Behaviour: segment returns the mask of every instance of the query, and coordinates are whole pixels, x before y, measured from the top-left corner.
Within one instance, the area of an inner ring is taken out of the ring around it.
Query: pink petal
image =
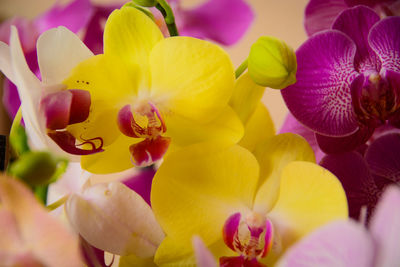
[[[376,208],[376,211],[373,216],[370,223],[370,231],[375,243],[377,252],[376,259],[376,265],[374,266],[385,267],[397,266],[400,262],[400,255],[399,251],[400,243],[400,213],[398,207],[400,207],[400,190],[398,186],[390,186],[386,190]]]
[[[58,27],[59,26],[64,26],[73,32],[76,33],[81,29],[86,26],[91,16],[92,12],[92,6],[89,0],[76,0],[63,7],[63,6],[56,4],[49,10],[41,16],[36,19],[35,23],[40,33],[42,33],[49,29]]]
[[[337,15],[338,15],[344,10],[348,7],[344,0],[310,0],[306,7],[305,12],[305,19],[304,24],[307,34],[310,36],[317,32],[327,29],[330,29]]]
[[[150,167],[142,168],[136,168],[139,170],[134,175],[128,178],[123,180],[122,183],[140,195],[146,202],[150,206],[151,206],[150,199],[151,187],[154,175],[155,175],[156,171],[155,167],[153,166],[148,166]]]
[[[358,124],[353,111],[350,89],[350,82],[358,75],[353,66],[354,56],[356,52],[356,46],[346,35],[338,31],[331,30],[319,33],[311,37],[300,47],[296,53],[298,65],[297,75],[297,82],[283,90],[281,92],[287,106],[296,119],[301,123],[318,133],[330,136],[346,136],[358,130]]]
[[[242,37],[253,21],[254,15],[249,5],[244,0],[209,0],[209,1],[198,7],[192,10],[184,10],[182,16],[182,25],[178,25],[179,29],[181,35],[191,36],[199,38],[204,38],[213,40],[224,45],[231,45],[237,42]]]
[[[193,246],[195,253],[197,266],[200,267],[216,267],[218,266],[214,257],[210,251],[207,248],[199,236],[194,236],[192,240]]]
[[[341,13],[333,23],[332,28],[340,31],[344,33],[348,36],[355,42],[357,49],[354,61],[355,67],[358,72],[371,71],[375,71],[380,69],[380,63],[374,51],[370,47],[368,43],[368,35],[371,28],[374,24],[380,20],[379,16],[370,8],[363,6],[359,6],[345,10]]]
[[[370,236],[366,230],[361,224],[357,224],[352,221],[339,221],[331,223],[316,230],[296,244],[291,247],[282,258],[278,265],[281,267],[311,267],[315,266],[334,267],[353,267],[358,266],[369,267],[373,267],[374,251],[374,246]]]
[[[369,43],[371,47],[376,53],[380,59],[382,63],[382,68],[385,69],[391,70],[396,72],[400,72],[400,34],[399,36],[400,28],[400,17],[389,17],[382,20],[376,24],[372,28],[368,37]]]

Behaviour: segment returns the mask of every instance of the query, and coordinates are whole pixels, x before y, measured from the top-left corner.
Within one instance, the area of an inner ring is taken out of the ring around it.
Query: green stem
[[[247,69],[248,65],[248,59],[246,59],[237,69],[235,72],[236,79],[240,77],[243,72]]]
[[[170,36],[179,36],[179,35],[175,21],[174,15],[172,10],[168,3],[164,0],[157,0],[158,3],[157,3],[155,7],[160,11],[163,16],[167,26]]]
[[[45,185],[43,186],[39,186],[35,187],[34,191],[36,196],[43,204],[44,205],[46,205],[47,200],[48,186],[49,185]]]

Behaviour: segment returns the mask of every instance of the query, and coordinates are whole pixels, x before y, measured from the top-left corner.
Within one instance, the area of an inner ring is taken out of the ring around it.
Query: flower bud
[[[267,36],[262,36],[252,45],[248,60],[248,68],[251,78],[259,85],[276,89],[282,89],[296,82],[296,75],[297,67],[296,56],[293,50],[284,42],[276,38]]]
[[[11,165],[10,170],[10,174],[19,178],[23,180],[30,185],[37,186],[46,184],[51,179],[57,168],[58,160],[48,152],[34,151],[25,153],[15,162]]]
[[[157,3],[157,1],[155,0],[132,0],[133,3],[139,5],[139,6],[148,7],[154,7]]]

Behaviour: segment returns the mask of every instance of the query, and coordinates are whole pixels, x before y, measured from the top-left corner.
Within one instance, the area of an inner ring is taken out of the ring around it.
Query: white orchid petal
[[[15,85],[17,86],[19,95],[21,102],[22,115],[26,126],[27,133],[35,149],[46,149],[45,129],[41,125],[39,119],[38,109],[41,97],[41,84],[37,77],[32,73],[27,64],[21,45],[16,27],[12,26],[11,31],[10,43],[11,61],[14,77]]]
[[[73,32],[64,27],[60,26],[60,27],[51,29],[43,33],[39,38],[37,42],[37,47],[38,61],[43,83],[50,86],[60,84],[69,76],[72,69],[78,64],[84,60],[93,56],[94,55]]]
[[[12,69],[11,60],[10,49],[8,45],[2,42],[0,42],[0,70],[11,82],[15,83],[15,81],[14,74]]]
[[[139,257],[152,257],[164,237],[164,233],[156,220],[152,211],[148,204],[136,193],[121,183],[117,182],[113,182],[108,184],[97,184],[85,190],[82,195],[75,194],[71,196],[66,205],[66,210],[68,218],[73,226],[89,243],[98,248],[119,255],[128,255],[133,254]]]

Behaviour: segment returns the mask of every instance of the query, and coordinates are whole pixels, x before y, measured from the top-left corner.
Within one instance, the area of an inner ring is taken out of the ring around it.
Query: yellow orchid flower
[[[104,54],[93,57],[78,65],[64,82],[68,89],[80,89],[90,91],[91,103],[89,116],[84,122],[69,125],[66,130],[81,142],[99,140],[104,151],[99,153],[82,157],[82,167],[94,173],[105,173],[121,171],[133,167],[132,162],[139,167],[151,164],[162,157],[169,146],[180,147],[207,140],[219,140],[230,143],[239,141],[243,133],[243,127],[235,113],[228,105],[234,86],[234,69],[228,56],[221,48],[208,42],[188,37],[174,37],[164,39],[156,24],[142,12],[130,7],[124,7],[111,13],[106,25],[104,35]]]
[[[268,139],[258,145],[253,154],[238,145],[221,147],[214,144],[197,144],[172,153],[165,158],[153,181],[151,200],[153,210],[166,236],[156,252],[155,263],[161,266],[195,266],[195,258],[191,243],[193,236],[200,236],[204,243],[219,260],[221,264],[241,263],[245,266],[271,266],[284,251],[289,246],[314,229],[332,220],[346,218],[348,214],[346,198],[342,186],[335,176],[315,163],[314,155],[311,148],[303,138],[292,134],[283,134]]]

